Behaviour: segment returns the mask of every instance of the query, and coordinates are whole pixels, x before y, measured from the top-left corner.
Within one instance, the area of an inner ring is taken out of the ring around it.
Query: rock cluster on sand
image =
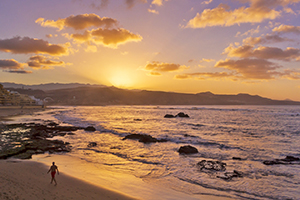
[[[1,132],[0,130],[1,137],[5,137],[5,142],[0,142],[2,148],[0,150],[0,159],[6,159],[12,157],[22,159],[30,159],[33,154],[39,154],[47,152],[51,153],[58,152],[68,152],[72,149],[69,143],[58,140],[50,140],[47,138],[52,138],[55,136],[59,136],[72,135],[74,131],[81,129],[82,131],[87,129],[85,127],[63,126],[59,126],[57,123],[51,122],[46,125],[31,123],[22,123],[18,124],[2,125]],[[87,131],[95,130],[94,127],[89,127]]]

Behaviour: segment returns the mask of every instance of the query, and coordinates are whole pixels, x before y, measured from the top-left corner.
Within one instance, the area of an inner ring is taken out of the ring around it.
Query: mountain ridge
[[[58,89],[46,90],[39,90],[19,88],[7,88],[7,89],[16,91],[22,94],[29,94],[41,99],[48,97],[54,101],[47,102],[47,105],[76,105],[80,106],[115,105],[300,105],[300,102],[287,100],[275,100],[257,95],[252,95],[244,93],[240,93],[235,95],[229,94],[214,94],[209,91],[195,94],[189,93],[168,92],[160,91],[136,90],[130,90],[100,85],[92,85],[82,84],[78,87],[74,83],[72,88],[68,88],[71,86],[69,83],[68,87]]]

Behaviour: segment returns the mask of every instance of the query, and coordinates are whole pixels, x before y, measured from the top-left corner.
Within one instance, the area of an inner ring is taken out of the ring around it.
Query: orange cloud
[[[28,63],[27,61],[28,66],[33,68],[35,69],[39,69],[41,68],[46,69],[50,66],[63,66],[67,64],[62,61],[53,61],[48,59],[44,56],[37,55],[35,56],[30,57]]]
[[[0,69],[3,69],[4,72],[14,73],[25,74],[31,73],[33,72],[29,71],[24,70],[24,65],[26,64],[20,63],[17,61],[13,59],[3,59],[5,60],[0,60]]]
[[[231,74],[226,73],[228,72],[215,72],[213,73],[209,72],[206,72],[202,73],[188,73],[177,75],[176,74],[175,79],[193,79],[204,80],[208,78],[218,79],[230,77],[234,76]]]
[[[149,63],[145,66],[144,70],[155,72],[157,76],[158,74],[156,73],[161,72],[171,72],[178,71],[186,69],[188,69],[189,68],[183,65],[176,64],[170,63],[163,63],[155,62],[156,61]]]
[[[131,33],[131,32],[125,29],[119,28],[121,29],[105,29],[100,28],[90,31],[86,31],[82,34],[71,34],[69,37],[80,43],[85,42],[90,43],[101,44],[108,47],[116,48],[118,45],[133,41],[137,42],[142,40],[142,38],[140,35]]]
[[[236,74],[237,72],[237,75],[241,75],[241,77],[239,78],[248,79],[259,79],[268,80],[273,79],[281,73],[274,71],[275,70],[281,66],[278,66],[273,63],[263,59],[254,59],[244,58],[246,59],[236,60],[227,59],[224,61],[220,61],[216,63],[215,67],[219,68],[223,68],[235,71]]]
[[[117,25],[117,20],[110,18],[104,17],[102,18],[97,15],[92,13],[93,14],[87,14],[75,15],[77,16],[72,15],[64,19],[58,19],[57,21],[51,20],[46,20],[46,22],[44,18],[38,18],[35,22],[39,24],[44,27],[52,27],[57,28],[61,30],[66,27],[72,28],[76,30],[81,30],[86,28],[95,27],[103,27],[109,28],[113,26]]]
[[[228,54],[228,56],[233,57],[247,58],[254,57],[252,58],[267,59],[271,59],[282,60],[286,61],[299,60],[300,58],[300,49],[289,47],[284,50],[281,49],[276,47],[267,47],[261,46],[255,49],[254,50],[254,46],[250,45],[245,45],[235,48],[231,46],[227,47],[224,52]]]
[[[276,35],[267,34],[267,35],[259,37],[249,37],[243,40],[243,43],[246,44],[252,45],[263,44],[277,43],[282,42],[288,41],[292,41],[294,40],[290,39]]]
[[[35,39],[27,37],[23,37],[23,38],[19,37],[15,37],[11,39],[6,39],[0,40],[0,51],[13,53],[17,54],[21,54],[36,53],[36,54],[41,53],[53,55],[67,55],[68,53],[68,44],[62,45],[50,44],[46,41],[39,39]]]
[[[13,59],[2,59],[4,60],[0,60],[0,68],[3,69],[23,69],[24,64],[20,63],[17,61]]]
[[[151,13],[155,14],[159,14],[159,12],[153,9],[148,9],[148,12]]]
[[[276,32],[280,32],[289,33],[293,33],[300,34],[300,26],[283,25],[282,25],[281,25],[277,27],[276,27],[271,31]]]
[[[283,5],[284,3],[280,1],[273,1],[253,0],[249,0],[250,4],[250,7],[242,7],[232,10],[231,11],[229,6],[221,3],[218,7],[211,9],[205,9],[201,14],[199,13],[192,19],[188,22],[187,27],[194,28],[203,28],[211,26],[231,26],[236,24],[247,23],[258,23],[264,21],[262,20],[270,19],[272,20],[280,16],[281,11],[277,11],[273,9],[280,5]],[[285,0],[286,4],[296,2],[298,2],[298,0],[294,1],[286,1]]]

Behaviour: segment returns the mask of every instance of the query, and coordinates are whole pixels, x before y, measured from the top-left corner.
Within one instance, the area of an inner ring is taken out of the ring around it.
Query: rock
[[[167,114],[163,117],[166,118],[175,118],[175,116],[170,114]]]
[[[195,147],[188,145],[184,146],[183,146],[179,148],[178,152],[181,154],[193,154],[198,153],[198,151]]]
[[[242,160],[242,158],[238,157],[232,157],[233,160]]]
[[[243,173],[235,170],[232,171],[234,172],[226,172],[225,171],[224,176],[217,176],[217,178],[220,178],[226,180],[232,180],[232,178],[237,177],[241,177],[239,178],[243,177]]]
[[[209,161],[203,160],[197,163],[197,168],[198,166],[199,170],[205,169],[208,170],[221,171],[225,171],[226,169],[226,163],[225,163],[218,161]]]
[[[96,131],[96,127],[95,129],[93,126],[89,126],[84,129],[86,131],[92,132]]]
[[[95,142],[91,142],[86,146],[90,147],[94,147],[97,146],[97,143]]]
[[[125,136],[125,138],[123,138],[123,140],[128,139],[140,140],[139,141],[139,142],[148,143],[152,143],[159,142],[159,140],[156,140],[158,139],[152,137],[152,136],[144,134],[132,134]]]
[[[285,156],[287,157],[283,159],[279,159],[269,160],[263,161],[263,164],[268,165],[274,165],[281,164],[285,165],[292,164],[300,164],[300,158],[295,157],[291,156]]]
[[[189,118],[189,115],[186,114],[182,112],[178,113],[175,117],[182,117]]]
[[[60,125],[54,122],[51,122],[46,125],[51,126],[57,126]]]

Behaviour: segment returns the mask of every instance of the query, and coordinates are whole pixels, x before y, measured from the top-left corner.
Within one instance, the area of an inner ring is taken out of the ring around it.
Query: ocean
[[[65,154],[69,157],[78,159],[90,166],[93,166],[94,171],[101,170],[133,177],[150,186],[153,185],[165,191],[180,193],[191,199],[203,199],[203,195],[221,198],[238,199],[300,199],[300,164],[292,164],[266,165],[262,162],[266,160],[282,159],[288,156],[300,157],[300,106],[294,106],[97,106],[93,107],[83,106],[74,107],[66,106],[61,106],[30,116],[17,119],[23,122],[33,121],[37,123],[45,123],[48,119],[64,125],[85,126],[95,126],[96,132],[76,131],[74,135],[68,135],[56,138],[69,142],[72,146],[72,151]],[[126,135],[133,134],[146,134],[158,139],[165,139],[167,142],[145,144],[136,140],[123,139]],[[197,163],[204,160],[214,162],[218,161],[226,164],[225,169],[219,170],[205,168],[201,169]],[[186,144],[197,148],[199,153],[187,155],[177,153],[178,149]],[[189,118],[163,118],[167,114],[176,115],[179,111],[189,115]],[[95,142],[96,146],[88,147],[89,142]],[[236,172],[238,172],[238,176],[228,177]],[[144,196],[140,197],[144,199],[152,199]],[[87,172],[91,174],[97,172]]]

